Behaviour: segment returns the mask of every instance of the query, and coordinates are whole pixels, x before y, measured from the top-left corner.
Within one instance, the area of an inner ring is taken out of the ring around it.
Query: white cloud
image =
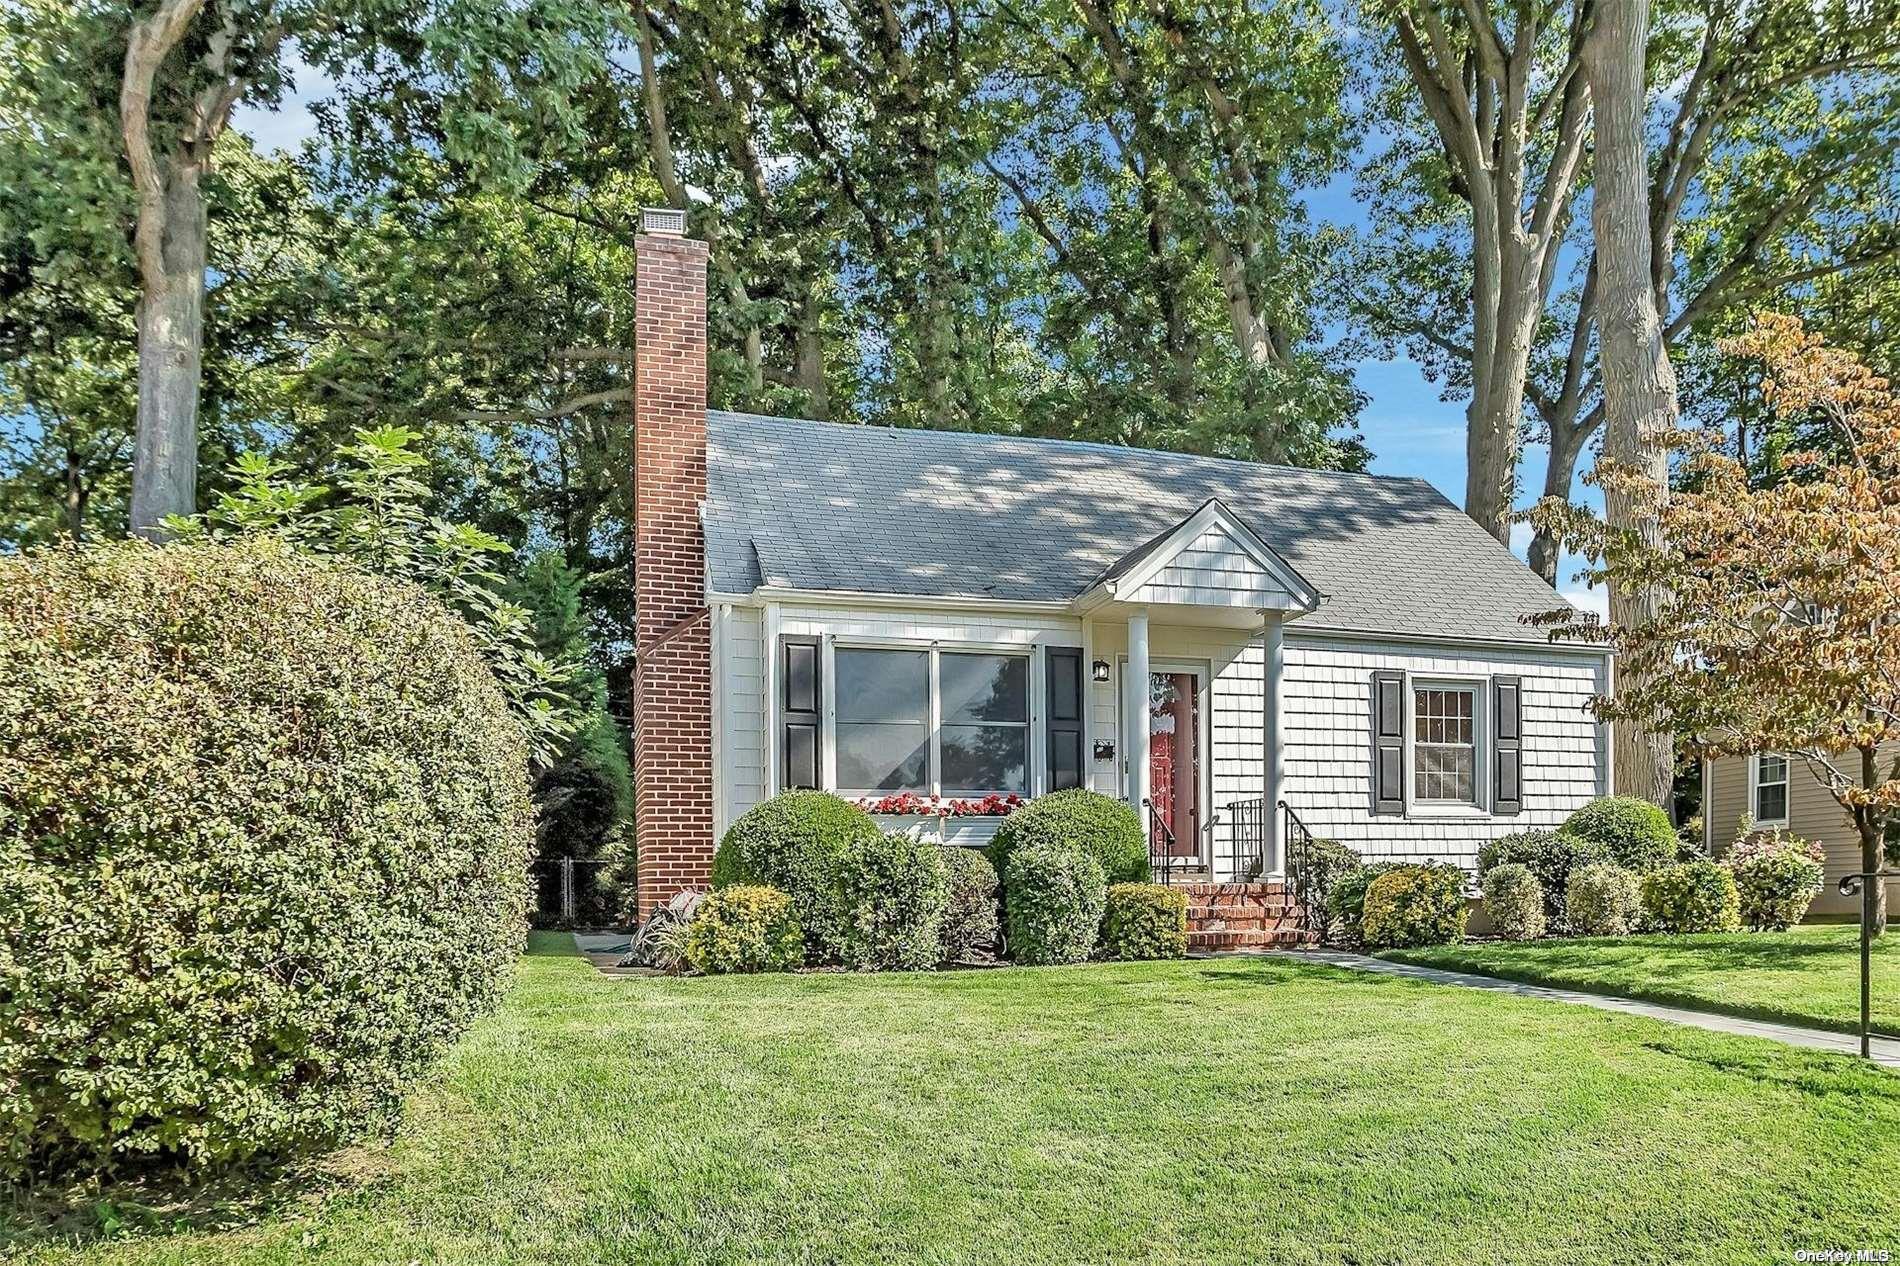
[[[1574,606],[1581,610],[1597,614],[1600,619],[1608,621],[1608,605],[1607,590],[1600,585],[1562,590],[1562,596]]]
[[[1512,552],[1521,559],[1526,559],[1529,545],[1533,537],[1534,531],[1531,524],[1519,522],[1511,525],[1509,546]]]

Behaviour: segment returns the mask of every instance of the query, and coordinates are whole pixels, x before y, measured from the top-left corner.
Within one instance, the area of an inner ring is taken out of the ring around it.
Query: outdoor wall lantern
[[[1110,665],[1108,661],[1101,659],[1093,660],[1091,667],[1092,680],[1097,683],[1107,683],[1110,679]]]

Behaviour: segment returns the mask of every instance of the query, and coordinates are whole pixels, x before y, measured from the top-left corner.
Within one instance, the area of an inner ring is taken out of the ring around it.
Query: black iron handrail
[[[1262,879],[1266,868],[1266,846],[1267,802],[1263,796],[1229,803],[1223,810],[1230,822],[1230,831],[1233,844],[1234,874],[1246,883]]]
[[[1322,886],[1322,878],[1317,872],[1314,855],[1316,838],[1292,807],[1283,799],[1276,802],[1282,815],[1282,840],[1285,874],[1292,890],[1293,902],[1304,930],[1324,935],[1326,916],[1323,908],[1327,895]]]
[[[1175,860],[1176,836],[1170,825],[1161,816],[1155,807],[1151,798],[1144,797],[1142,803],[1148,814],[1150,821],[1150,842],[1157,827],[1161,834],[1164,846],[1163,861],[1163,884],[1171,884]],[[1150,847],[1150,863],[1152,868],[1152,847]]]

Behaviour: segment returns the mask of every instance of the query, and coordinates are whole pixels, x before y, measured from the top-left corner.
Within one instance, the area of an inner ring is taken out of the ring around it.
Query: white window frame
[[[1407,710],[1405,753],[1406,802],[1408,818],[1444,818],[1488,816],[1491,811],[1489,768],[1490,759],[1491,703],[1488,677],[1428,676],[1407,673],[1405,703]],[[1416,695],[1419,690],[1452,690],[1469,692],[1472,696],[1473,754],[1473,800],[1424,800],[1416,794],[1417,772],[1418,722]]]
[[[826,637],[823,645],[824,670],[820,686],[824,721],[821,739],[821,781],[832,793],[846,799],[877,799],[905,793],[874,788],[847,788],[838,785],[836,757],[837,703],[836,651],[867,650],[926,652],[928,657],[926,744],[926,789],[911,794],[944,797],[941,764],[942,730],[940,668],[941,656],[960,654],[1003,656],[1025,660],[1025,752],[1025,785],[1020,791],[1004,788],[956,791],[951,798],[978,800],[986,796],[1017,794],[1027,799],[1036,794],[1042,777],[1042,748],[1039,738],[1041,667],[1036,645],[1023,643],[949,642],[867,637]]]
[[[1785,753],[1768,752],[1751,754],[1748,759],[1748,812],[1756,827],[1787,828],[1790,820],[1793,760]],[[1759,791],[1763,785],[1781,785],[1783,789],[1783,814],[1777,818],[1759,817],[1760,796]],[[1761,779],[1761,762],[1763,755],[1782,761],[1782,778],[1776,782],[1763,783]]]

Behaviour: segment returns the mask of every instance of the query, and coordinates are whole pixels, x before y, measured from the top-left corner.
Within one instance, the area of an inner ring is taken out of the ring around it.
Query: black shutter
[[[1395,671],[1375,671],[1371,678],[1372,775],[1373,809],[1374,815],[1404,815],[1406,808],[1405,746],[1407,714],[1404,673]]]
[[[821,660],[819,639],[787,636],[781,638],[779,671],[781,722],[781,788],[815,788],[819,787],[820,684]]]
[[[1085,698],[1082,649],[1049,646],[1046,650],[1048,791],[1078,788],[1083,785],[1083,713]]]
[[[1522,739],[1520,678],[1513,676],[1499,676],[1492,679],[1495,718],[1492,747],[1493,787],[1492,813],[1507,816],[1518,815],[1523,809],[1521,751]]]

